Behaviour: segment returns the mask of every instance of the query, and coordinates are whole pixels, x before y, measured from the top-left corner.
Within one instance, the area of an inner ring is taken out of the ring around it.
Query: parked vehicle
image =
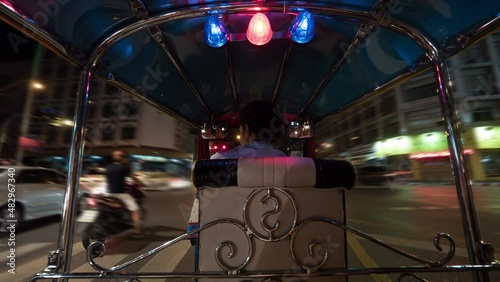
[[[28,221],[62,214],[62,205],[66,186],[67,176],[55,170],[40,167],[18,166],[0,166],[0,182],[6,184],[0,186],[0,232],[7,232],[6,228],[8,224],[7,220],[16,218],[18,226]],[[80,185],[80,195],[89,192],[88,188],[84,185]]]

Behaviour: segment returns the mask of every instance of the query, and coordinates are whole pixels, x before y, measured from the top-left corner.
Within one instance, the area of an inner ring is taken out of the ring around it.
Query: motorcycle
[[[78,218],[77,221],[83,224],[82,239],[82,245],[86,250],[92,242],[97,241],[105,242],[108,238],[122,234],[133,229],[134,225],[131,214],[123,201],[108,194],[94,194],[90,193],[83,196],[84,205],[82,205],[84,210]],[[145,222],[147,214],[144,202],[145,195],[138,184],[134,183],[127,183],[127,191],[135,200],[140,209],[141,218],[141,222]],[[96,257],[102,255],[105,250],[92,250],[92,256]]]

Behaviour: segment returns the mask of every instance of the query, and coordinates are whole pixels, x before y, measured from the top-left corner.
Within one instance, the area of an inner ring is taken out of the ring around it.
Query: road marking
[[[27,253],[39,250],[47,247],[52,245],[55,246],[55,243],[43,242],[45,243],[32,243],[24,244],[17,246],[14,246],[16,253],[16,257],[18,257]],[[4,251],[2,247],[1,253],[2,252],[3,253],[8,251],[11,247],[6,247]],[[2,257],[2,259],[0,263],[2,263],[2,264],[7,261],[5,257]],[[20,243],[16,242],[17,243],[16,245]]]
[[[177,267],[181,260],[186,254],[192,246],[189,240],[184,240],[177,243],[162,250],[158,253],[141,268],[140,272],[171,272]],[[164,281],[164,279],[160,280],[149,280],[152,281]]]
[[[26,262],[16,263],[16,270],[22,271],[23,275],[27,275],[18,280],[18,274],[13,275],[9,273],[4,273],[0,274],[0,281],[13,281],[12,278],[15,277],[16,281],[28,281],[37,273],[43,271],[47,267],[48,257],[48,252],[47,255],[43,255],[35,259],[31,259]],[[40,247],[36,248],[28,245],[36,244],[32,243],[26,245],[25,250],[30,250],[27,252],[32,252],[31,247],[34,250],[38,250],[49,246],[50,245],[55,245],[52,243],[36,243],[40,245]],[[79,241],[73,244],[73,256],[77,255],[85,250]],[[20,255],[16,253],[16,257],[19,257]],[[28,275],[24,274],[26,273],[31,273]]]
[[[121,261],[130,255],[130,253],[116,253],[118,254],[113,254],[107,255],[105,254],[103,258],[96,258],[94,261],[98,264],[105,268],[110,268],[115,266]],[[72,272],[99,272],[96,270],[86,261],[86,263],[77,268],[72,270]],[[118,246],[118,244],[125,243],[121,240],[120,243],[116,243]],[[116,246],[114,246],[110,248],[116,248]],[[115,243],[110,243],[114,245]],[[125,245],[128,246],[132,246],[130,245]]]
[[[421,207],[421,209],[428,210],[437,210],[446,208],[444,207],[428,206],[427,206],[423,206],[425,207]]]
[[[360,260],[366,268],[379,268],[379,267],[375,262],[367,253],[363,247],[362,247],[354,236],[355,235],[347,234],[347,241],[349,245],[353,250],[356,255]],[[377,282],[391,282],[391,281],[387,275],[383,274],[371,274],[370,276]]]

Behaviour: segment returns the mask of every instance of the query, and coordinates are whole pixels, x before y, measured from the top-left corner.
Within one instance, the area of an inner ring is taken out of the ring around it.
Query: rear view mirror
[[[219,121],[210,121],[204,123],[200,126],[200,130],[202,138],[211,140],[216,139],[225,139],[227,135],[227,126],[225,122]]]
[[[305,138],[310,138],[314,136],[314,133],[312,127],[312,122],[310,121],[290,121],[289,124],[289,129],[288,133],[290,138],[294,138],[298,139]]]

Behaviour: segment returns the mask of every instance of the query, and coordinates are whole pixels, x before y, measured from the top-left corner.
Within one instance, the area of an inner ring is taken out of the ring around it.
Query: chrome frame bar
[[[358,29],[356,34],[350,45],[348,46],[343,55],[331,68],[327,73],[311,95],[308,100],[304,106],[300,111],[298,115],[302,116],[304,113],[311,105],[329,81],[335,74],[341,66],[358,46],[358,44],[368,36],[373,29],[373,25],[370,26],[363,22]],[[372,7],[372,13],[378,17],[383,20],[385,17],[386,10],[384,5],[389,1],[386,0],[378,0],[376,4]],[[383,13],[380,15],[376,13]]]
[[[224,47],[225,53],[226,61],[228,68],[228,73],[230,81],[231,86],[232,94],[234,100],[236,112],[239,112],[240,109],[239,104],[237,93],[236,84],[236,80],[234,74],[234,70],[232,61],[231,57],[231,53],[229,49],[229,47],[226,43],[226,46]]]
[[[82,69],[78,90],[74,116],[74,123],[68,159],[69,168],[63,205],[62,218],[60,229],[55,269],[56,271],[61,270],[66,273],[70,270],[71,264],[72,248],[74,236],[74,221],[75,223],[79,185],[79,181],[81,174],[83,161],[85,137],[85,128],[89,104],[91,79],[95,65],[89,64]]]
[[[460,131],[460,123],[456,111],[451,88],[451,80],[445,62],[437,54],[432,59],[434,63],[435,72],[437,77],[439,88],[438,87],[440,101],[447,133],[447,139],[450,151],[450,156],[456,187],[459,204],[462,217],[462,221],[468,253],[468,257],[471,264],[484,264],[484,257],[479,224],[474,202],[468,166],[465,157]],[[482,277],[481,281],[489,281],[488,273],[481,273]]]
[[[306,104],[300,111],[298,115],[302,116],[321,92],[321,91],[326,85],[332,76],[336,73],[339,68],[352,53],[357,47],[362,38],[357,35],[352,43],[350,44],[345,52],[343,57],[334,64],[330,70],[324,77],[320,83],[316,88],[309,98]]]
[[[287,64],[293,45],[292,40],[291,42],[290,40],[289,45],[285,52],[280,69],[273,96],[272,101],[273,104],[276,104],[277,102],[279,88],[285,71],[285,68]]]
[[[331,7],[316,7],[312,4],[306,2],[301,5],[289,5],[284,9],[305,8],[316,14],[339,16],[357,19],[380,25],[414,39],[417,44],[424,50],[429,60],[433,65],[438,81],[441,106],[445,121],[447,138],[455,181],[462,215],[464,231],[472,270],[483,270],[489,268],[483,265],[475,267],[477,261],[482,262],[480,245],[481,241],[469,177],[469,171],[465,161],[461,140],[459,125],[452,94],[449,84],[449,77],[446,66],[443,61],[436,46],[423,34],[418,30],[400,21],[393,19],[387,22],[376,19],[368,13]],[[195,7],[167,13],[134,23],[113,33],[100,44],[93,53],[87,65],[84,67],[80,81],[77,103],[75,113],[75,123],[70,147],[68,179],[63,208],[63,215],[58,246],[62,259],[63,268],[59,269],[65,274],[51,276],[55,278],[64,278],[70,269],[71,247],[73,239],[74,219],[76,208],[76,200],[77,184],[81,171],[84,143],[84,126],[86,122],[89,98],[90,82],[94,68],[106,51],[120,40],[138,31],[169,21],[203,16],[209,11],[220,9],[224,9],[229,12],[240,12],[256,5],[252,3],[248,4],[223,5],[208,7]],[[6,14],[8,19],[14,19],[19,23],[23,23],[18,14],[12,13],[3,3],[0,7],[2,14]],[[492,30],[500,25],[499,15],[478,30],[477,34],[484,30]],[[44,31],[32,25],[30,29],[39,33],[38,38],[50,46],[58,46],[52,42],[46,42],[47,36]],[[260,3],[259,5],[271,11],[283,11],[284,6],[272,3]],[[459,271],[466,269],[462,266],[454,270]],[[377,273],[378,269],[373,269],[368,273]],[[418,268],[411,271],[418,272]]]
[[[150,272],[141,273],[140,275],[135,274],[106,274],[101,276],[95,273],[52,274],[39,274],[33,277],[30,281],[37,281],[40,279],[110,279],[135,279],[139,278],[144,279],[186,278],[205,278],[220,279],[224,282],[223,278],[260,278],[279,277],[302,278],[316,277],[339,276],[365,275],[376,274],[405,273],[425,273],[448,272],[460,272],[483,271],[493,270],[498,267],[487,265],[461,265],[459,266],[446,266],[441,268],[425,267],[417,267],[393,268],[389,267],[381,268],[353,268],[334,270],[327,270],[315,273],[307,273],[296,271],[278,272],[254,273],[250,272],[234,274],[230,275],[219,272],[204,272],[196,273],[174,272],[166,274]]]
[[[199,92],[199,91],[192,81],[191,79],[184,69],[182,64],[172,50],[171,46],[166,42],[160,28],[155,25],[147,29],[151,36],[158,44],[166,54],[179,73],[203,108],[211,118],[212,116],[212,112],[206,101]],[[146,20],[150,17],[147,8],[141,0],[129,0],[130,5],[132,10],[136,17],[142,20]]]

